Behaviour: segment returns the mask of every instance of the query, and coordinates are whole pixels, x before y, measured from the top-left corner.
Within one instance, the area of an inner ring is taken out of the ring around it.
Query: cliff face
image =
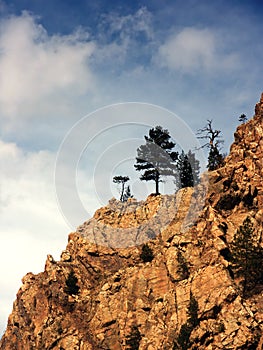
[[[248,297],[242,298],[239,280],[234,278],[230,268],[228,249],[235,233],[247,216],[251,217],[259,242],[263,242],[263,93],[260,102],[256,106],[254,118],[237,128],[234,141],[225,166],[209,174],[209,187],[203,204],[201,200],[205,191],[205,180],[195,189],[183,189],[175,196],[149,196],[145,202],[130,201],[123,205],[113,200],[108,206],[97,211],[92,219],[80,226],[77,232],[70,234],[66,250],[62,252],[60,262],[48,256],[44,272],[37,275],[30,273],[23,278],[23,284],[18,292],[12,313],[9,318],[7,329],[0,343],[0,349],[31,350],[41,349],[68,350],[108,349],[112,350],[127,349],[132,330],[137,329],[140,334],[139,350],[172,349],[181,329],[189,317],[189,304],[191,296],[198,302],[197,315],[199,320],[190,335],[190,349],[262,349],[263,309],[263,294],[260,286]],[[153,260],[145,263],[141,257],[141,244],[147,242],[153,253]],[[70,284],[69,277],[73,271],[76,279]],[[77,283],[78,289],[72,292]]]

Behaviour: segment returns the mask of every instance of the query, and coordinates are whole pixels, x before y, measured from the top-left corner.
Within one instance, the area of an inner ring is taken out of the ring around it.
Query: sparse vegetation
[[[219,325],[218,326],[218,333],[221,333],[225,331],[225,326],[223,322],[224,321],[220,321]]]

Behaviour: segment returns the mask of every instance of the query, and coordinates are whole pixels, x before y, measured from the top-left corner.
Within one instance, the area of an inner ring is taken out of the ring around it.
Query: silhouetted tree
[[[239,120],[239,123],[240,121],[243,125],[248,119],[247,116],[245,114],[241,114],[238,120]]]
[[[218,168],[223,165],[223,162],[224,158],[221,152],[220,151],[220,146],[223,142],[222,138],[221,137],[221,131],[213,128],[212,125],[212,120],[207,120],[207,122],[206,126],[198,130],[197,134],[199,139],[204,139],[208,141],[201,147],[203,148],[205,147],[209,149],[208,162],[207,166],[208,170],[214,170]]]
[[[148,181],[154,181],[156,186],[155,194],[159,194],[159,184],[162,180],[162,176],[170,176],[174,175],[174,162],[178,156],[177,152],[171,152],[176,144],[170,140],[171,136],[169,134],[168,130],[164,129],[160,126],[156,126],[156,127],[149,130],[149,136],[145,136],[146,144],[140,146],[137,150],[136,164],[134,166],[137,171],[144,171],[140,178],[141,180]]]
[[[198,183],[199,181],[199,169],[200,171],[199,161],[195,158],[195,154],[190,151],[190,149],[186,155],[182,149],[182,151],[180,155],[179,155],[176,163],[178,171],[178,174],[176,174],[176,183],[178,188],[192,187]]]
[[[127,201],[129,198],[133,198],[133,195],[131,195],[130,185],[129,187],[128,185],[123,196],[123,201]]]
[[[193,179],[194,181],[194,185],[198,184],[200,181],[200,163],[198,159],[196,159],[195,153],[193,153],[190,149],[187,154],[187,156],[192,168]]]
[[[113,178],[113,182],[119,184],[121,184],[121,192],[120,199],[123,203],[124,200],[124,196],[125,184],[128,180],[129,182],[129,177],[127,176],[116,176]]]
[[[254,287],[258,282],[262,282],[263,276],[262,268],[263,262],[263,258],[262,249],[257,241],[255,236],[253,224],[248,216],[236,232],[233,239],[232,243],[230,244],[230,248],[232,255],[232,267],[236,275],[243,277],[243,296],[248,291]]]

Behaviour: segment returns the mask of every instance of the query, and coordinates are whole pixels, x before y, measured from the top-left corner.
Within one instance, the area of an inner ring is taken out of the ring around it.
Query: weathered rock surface
[[[263,341],[263,287],[258,285],[258,290],[248,298],[243,299],[238,283],[232,276],[226,252],[235,232],[247,216],[251,217],[257,232],[259,242],[263,242],[263,98],[263,93],[260,102],[256,106],[254,118],[237,128],[235,139],[224,167],[209,173],[209,186],[207,190],[205,180],[195,189],[183,189],[175,196],[149,196],[145,202],[128,201],[125,205],[111,199],[108,206],[97,211],[92,219],[80,226],[76,232],[69,235],[68,245],[61,255],[60,262],[48,256],[44,272],[37,275],[28,273],[24,278],[8,322],[7,329],[0,343],[0,350],[35,350],[51,349],[56,350],[127,349],[126,341],[133,325],[137,326],[141,335],[139,350],[172,349],[181,327],[187,321],[190,293],[198,302],[199,325],[190,333],[191,349],[262,349]],[[79,288],[77,295],[66,292],[67,278],[72,270],[75,274]],[[143,262],[140,256],[141,246],[146,241],[153,251],[154,259],[150,262]],[[182,271],[182,264],[179,260],[178,253],[187,266],[187,271]]]

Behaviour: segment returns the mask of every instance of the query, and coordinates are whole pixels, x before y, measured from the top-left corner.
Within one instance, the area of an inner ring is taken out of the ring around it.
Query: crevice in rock
[[[221,252],[219,252],[222,257],[229,262],[232,261],[232,255],[229,249],[230,248],[224,248],[219,251]]]

